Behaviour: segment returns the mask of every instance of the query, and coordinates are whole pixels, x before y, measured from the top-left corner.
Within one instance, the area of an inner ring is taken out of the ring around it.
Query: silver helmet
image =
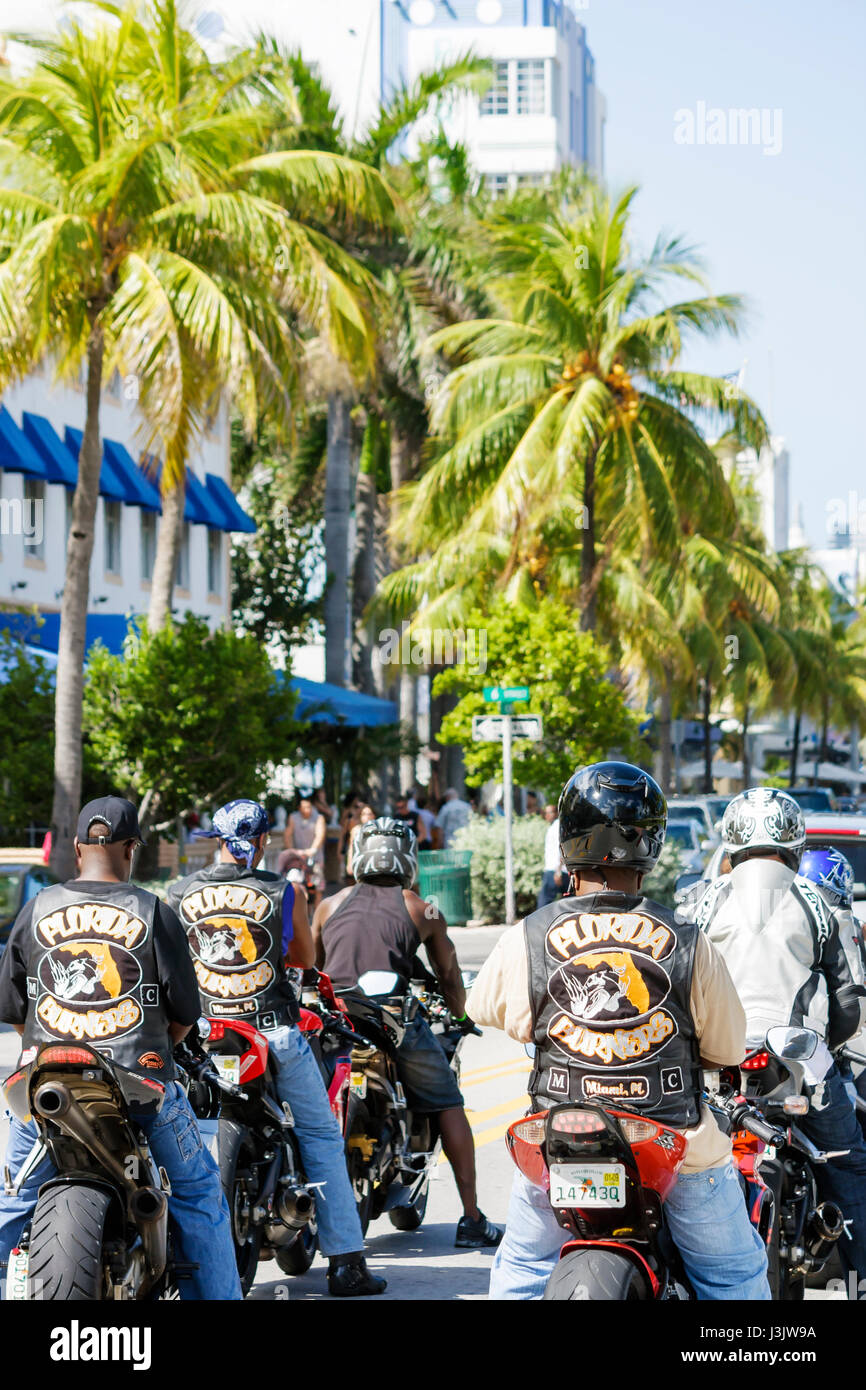
[[[786,792],[775,788],[750,788],[736,796],[729,804],[724,815],[722,829],[722,841],[733,867],[755,852],[770,852],[778,854],[793,868],[797,868],[805,841],[805,825],[802,810],[794,798]]]
[[[415,880],[417,869],[417,841],[414,831],[406,822],[388,817],[381,817],[359,826],[355,834],[351,871],[357,882],[366,881],[384,877],[397,877],[404,888],[410,888]]]

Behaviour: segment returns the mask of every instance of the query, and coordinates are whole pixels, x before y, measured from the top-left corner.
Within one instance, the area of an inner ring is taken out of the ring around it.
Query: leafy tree
[[[0,747],[3,751],[0,766],[0,825],[5,843],[21,837],[30,823],[47,825],[50,818],[53,782],[54,706],[54,675],[43,659],[4,628],[0,633]]]
[[[127,639],[123,654],[116,657],[99,644],[91,649],[85,690],[84,719],[94,757],[118,790],[141,804],[146,822],[162,829],[193,808],[208,809],[236,795],[261,795],[268,783],[270,766],[298,760],[299,739],[305,728],[294,720],[295,697],[270,666],[262,645],[254,635],[241,636],[222,628],[210,631],[205,620],[189,613],[183,621],[151,633],[145,624]]]
[[[282,411],[298,394],[297,322],[308,322],[345,358],[369,363],[374,353],[369,319],[359,307],[371,288],[370,278],[321,226],[355,217],[383,225],[395,221],[395,201],[377,170],[336,153],[268,147],[275,126],[282,128],[292,101],[291,76],[281,55],[249,50],[212,65],[179,20],[177,0],[148,0],[144,7],[93,3],[100,16],[92,30],[73,20],[50,39],[33,39],[36,65],[21,78],[0,75],[0,302],[0,388],[50,357],[66,379],[85,369],[86,415],[68,540],[57,675],[52,865],[68,874],[81,777],[81,725],[85,625],[101,463],[100,404],[102,384],[115,368],[135,382],[147,447],[163,453],[164,523],[171,545],[162,546],[151,595],[166,611],[182,504],[178,487],[191,443],[224,391],[233,397],[249,426],[262,408]]]
[[[515,706],[515,713],[539,713],[544,719],[544,739],[540,744],[521,740],[514,742],[513,765],[515,783],[542,788],[551,796],[557,795],[576,767],[616,753],[634,760],[642,751],[638,732],[639,716],[627,708],[622,692],[610,678],[610,657],[592,634],[578,632],[573,610],[549,598],[533,610],[519,609],[500,597],[487,617],[478,610],[467,617],[467,629],[476,630],[476,652],[481,652],[482,633],[486,641],[487,671],[474,673],[466,666],[455,666],[436,675],[433,695],[447,691],[464,692],[453,711],[443,719],[439,742],[463,744],[469,785],[501,777],[502,751],[500,743],[472,743],[472,716],[492,711],[483,698],[484,684],[527,684],[530,688],[530,702]]]

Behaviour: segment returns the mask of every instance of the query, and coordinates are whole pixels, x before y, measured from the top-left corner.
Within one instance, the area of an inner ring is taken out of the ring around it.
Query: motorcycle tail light
[[[544,1142],[546,1127],[544,1119],[534,1117],[512,1126],[512,1133],[521,1141],[530,1144],[539,1145]]]
[[[805,1096],[789,1096],[784,1098],[783,1103],[783,1108],[786,1114],[804,1115],[809,1112],[810,1104],[809,1097]]]
[[[95,1063],[97,1060],[93,1053],[85,1049],[72,1047],[62,1047],[58,1046],[46,1048],[39,1057],[39,1064],[60,1064],[89,1065]]]
[[[224,1037],[225,1033],[225,1025],[222,1021],[209,1018],[207,1020],[209,1030],[206,1036],[206,1041],[211,1042],[221,1041]]]
[[[770,1058],[768,1052],[758,1052],[747,1058],[740,1064],[741,1070],[750,1071],[765,1070],[769,1065]]]
[[[627,1140],[631,1144],[644,1142],[655,1137],[659,1128],[656,1124],[648,1121],[628,1118],[620,1120],[620,1125]]]
[[[606,1128],[605,1120],[597,1114],[590,1111],[573,1110],[560,1112],[552,1116],[550,1122],[552,1129],[557,1132],[579,1135],[589,1135],[603,1132]]]

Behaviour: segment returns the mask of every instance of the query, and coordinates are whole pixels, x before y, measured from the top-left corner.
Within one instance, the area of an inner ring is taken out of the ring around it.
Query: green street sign
[[[526,686],[488,686],[483,688],[483,696],[486,701],[492,702],[513,701],[527,701],[530,697],[530,689]]]

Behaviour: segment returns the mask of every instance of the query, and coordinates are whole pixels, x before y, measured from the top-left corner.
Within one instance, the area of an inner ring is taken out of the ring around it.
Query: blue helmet
[[[841,906],[850,910],[853,901],[854,875],[851,864],[843,854],[832,848],[805,849],[801,859],[798,872],[800,876],[808,879],[820,887],[833,906]]]

